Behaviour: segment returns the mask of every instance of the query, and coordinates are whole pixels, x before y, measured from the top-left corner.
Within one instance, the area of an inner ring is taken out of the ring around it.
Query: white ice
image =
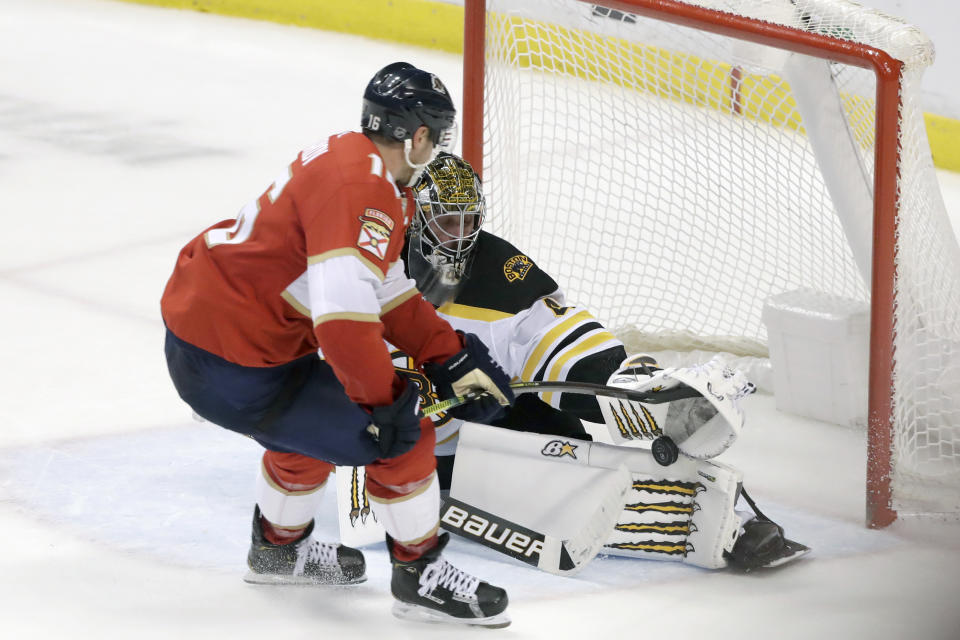
[[[513,625],[501,632],[406,623],[391,617],[386,555],[382,544],[366,549],[370,580],[358,587],[334,589],[254,587],[242,582],[258,450],[255,443],[193,420],[168,381],[161,351],[160,295],[179,248],[207,224],[229,217],[270,183],[299,149],[327,133],[356,127],[363,84],[384,63],[402,58],[433,70],[460,96],[460,57],[356,37],[200,14],[93,0],[0,0],[0,300],[4,311],[0,343],[0,638],[185,638],[448,637],[496,633],[502,638],[960,638],[960,528],[956,525],[903,521],[882,532],[864,529],[865,440],[862,433],[777,413],[769,395],[750,398],[748,429],[724,459],[743,468],[754,496],[791,536],[815,548],[811,557],[774,573],[744,576],[663,563],[600,558],[576,578],[557,578],[508,561],[458,539],[449,553],[457,564],[510,590]],[[960,175],[939,174],[956,227],[960,228]],[[332,538],[336,525],[327,519],[318,528]]]

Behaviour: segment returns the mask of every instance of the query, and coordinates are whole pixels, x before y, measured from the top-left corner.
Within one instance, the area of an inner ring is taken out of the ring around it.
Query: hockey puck
[[[679,450],[677,446],[669,436],[660,436],[653,441],[651,449],[652,454],[657,463],[663,466],[668,466],[676,462],[679,456]]]

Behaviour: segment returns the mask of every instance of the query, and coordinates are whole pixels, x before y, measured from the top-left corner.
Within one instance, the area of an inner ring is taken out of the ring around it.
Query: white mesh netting
[[[876,79],[870,71],[572,0],[487,0],[483,167],[491,230],[517,243],[561,283],[572,299],[587,306],[620,335],[647,349],[668,337],[697,350],[707,345],[740,355],[766,355],[766,332],[760,316],[765,298],[795,289],[811,289],[849,300],[868,301],[871,264]],[[904,62],[901,149],[894,392],[896,497],[901,511],[960,512],[960,252],[945,213],[929,154],[918,90],[922,70],[932,62],[932,45],[914,27],[844,0],[695,0],[688,3],[878,47]]]

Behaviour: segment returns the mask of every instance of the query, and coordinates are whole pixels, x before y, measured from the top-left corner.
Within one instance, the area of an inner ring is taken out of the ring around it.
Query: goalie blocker
[[[682,458],[667,468],[657,463],[648,450],[519,432],[469,423],[462,428],[450,494],[442,509],[441,526],[530,565],[555,574],[575,574],[599,553],[680,562],[714,570],[732,564],[744,570],[783,564],[810,551],[807,547],[785,539],[781,528],[761,515],[756,518],[733,509],[740,492],[741,472],[723,464]]]

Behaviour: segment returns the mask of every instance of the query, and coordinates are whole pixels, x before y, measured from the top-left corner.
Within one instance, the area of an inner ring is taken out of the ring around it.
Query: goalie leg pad
[[[741,474],[733,468],[709,462],[691,462],[695,469],[686,468],[686,473],[677,472],[677,464],[668,468],[658,467],[658,473],[632,473],[633,480],[627,502],[604,547],[604,552],[614,555],[656,560],[677,561],[710,569],[727,567],[727,553],[733,548],[741,522],[734,509]]]
[[[563,540],[579,539],[584,546],[585,530],[612,515],[605,528],[592,527],[604,553],[669,560],[679,560],[704,568],[726,567],[725,552],[731,550],[741,521],[733,511],[741,473],[725,465],[682,458],[668,468],[658,465],[648,450],[510,431],[468,423],[462,427],[450,498],[524,527]],[[655,539],[672,546],[671,553],[630,548],[621,545]],[[673,528],[648,537],[649,530],[633,530],[638,526],[659,526],[666,521]],[[608,510],[598,512],[597,505],[611,496]],[[627,530],[614,531],[614,524],[630,525]]]
[[[461,430],[450,493],[442,518],[442,527],[549,572],[566,575],[576,573],[599,552],[622,509],[630,480],[629,472],[618,464],[608,467],[594,467],[589,464],[592,442],[509,430],[465,422]]]

